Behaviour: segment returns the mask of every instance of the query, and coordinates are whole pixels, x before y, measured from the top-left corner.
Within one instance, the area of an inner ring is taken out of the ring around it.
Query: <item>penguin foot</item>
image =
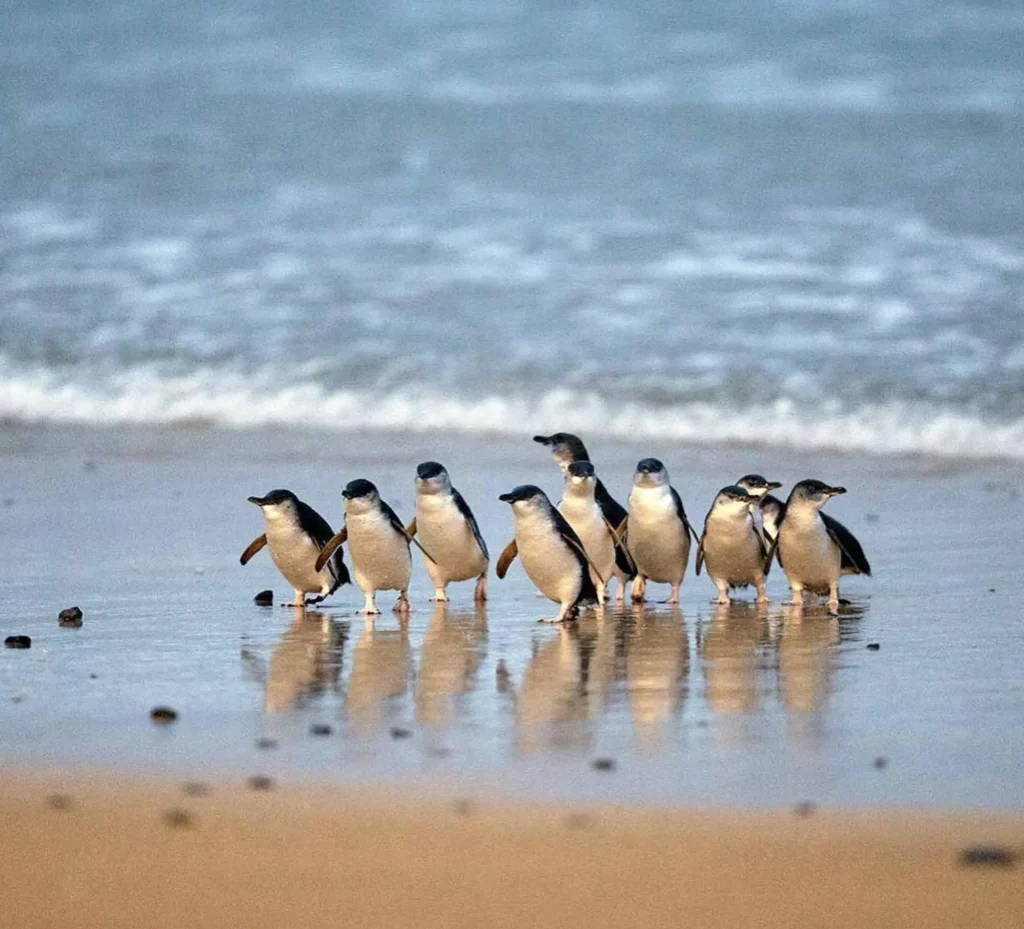
[[[487,577],[485,573],[479,577],[474,592],[474,600],[478,603],[486,602],[487,598]]]
[[[393,607],[393,612],[403,614],[411,612],[411,605],[406,592],[403,591]]]
[[[839,611],[839,605],[840,605],[838,600],[828,600],[828,611],[830,615],[838,615]]]
[[[381,610],[375,607],[371,609],[367,608],[360,609],[356,611],[358,615],[364,615],[368,616],[381,615]]]

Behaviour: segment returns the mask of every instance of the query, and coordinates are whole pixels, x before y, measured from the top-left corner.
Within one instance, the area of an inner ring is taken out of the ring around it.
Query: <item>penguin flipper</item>
[[[695,564],[695,573],[699,576],[701,572],[704,559],[704,543],[706,532],[699,538]]]
[[[242,554],[240,558],[240,563],[244,566],[257,553],[267,544],[267,538],[266,534],[262,534],[252,541]]]
[[[517,556],[518,552],[517,542],[514,538],[504,549],[499,557],[496,568],[496,572],[499,579],[504,578],[511,564]]]
[[[700,538],[688,520],[680,496],[674,487],[670,487],[671,495],[675,503],[677,516],[682,522],[687,532],[692,536],[693,540],[699,544]]]
[[[320,572],[331,556],[347,539],[347,526],[343,526],[341,530],[328,540],[322,549],[315,563],[315,571]]]
[[[417,521],[415,516],[412,521],[405,528],[405,532],[407,536],[411,538],[416,535],[417,529]]]
[[[385,501],[381,500],[379,505],[388,518],[393,528],[406,538],[409,543],[416,545],[431,562],[438,564],[430,554],[412,534],[416,530],[415,518],[408,529],[404,526],[395,512]]]
[[[567,544],[580,554],[597,576],[603,585],[608,581],[602,575],[592,560],[586,552],[584,547],[574,532],[572,537],[563,534],[562,537]]]
[[[616,566],[618,567],[631,577],[636,575],[636,569],[635,564],[626,547],[625,543],[619,536],[614,526],[613,526],[605,516],[604,521],[610,533],[616,553]]]
[[[855,537],[842,523],[824,513],[820,513],[829,535],[839,548],[841,555],[841,570],[845,573],[871,575],[870,565],[859,542]]]
[[[453,488],[452,491],[452,498],[458,509],[466,521],[485,559],[489,560],[489,553],[475,517],[468,504],[459,492]]]

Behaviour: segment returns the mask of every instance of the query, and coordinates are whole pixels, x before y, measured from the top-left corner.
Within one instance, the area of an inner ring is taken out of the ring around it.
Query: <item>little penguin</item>
[[[591,579],[590,566],[582,541],[540,488],[533,485],[521,485],[498,498],[511,505],[515,522],[515,538],[502,553],[497,568],[499,578],[504,577],[512,560],[520,553],[526,573],[543,595],[560,604],[558,616],[542,621],[559,622],[576,618],[581,605],[597,600],[597,592]]]
[[[804,590],[828,595],[829,612],[837,613],[839,604],[839,577],[845,574],[871,574],[870,565],[859,542],[850,531],[837,520],[821,512],[821,508],[831,497],[846,493],[846,488],[830,486],[818,480],[808,479],[800,482],[793,487],[779,521],[774,551],[790,583],[794,604],[802,604]]]
[[[575,461],[568,466],[562,498],[557,508],[581,540],[590,562],[590,575],[596,589],[599,604],[603,606],[607,596],[607,587],[616,565],[616,551],[619,544],[614,527],[609,524],[595,498],[595,489],[597,482],[594,466],[588,461]]]
[[[533,438],[535,442],[551,448],[552,454],[562,473],[566,473],[570,464],[580,461],[590,461],[588,451],[580,438],[573,434],[561,432],[548,436],[538,435]],[[601,480],[597,479],[595,489],[595,498],[605,518],[611,526],[618,528],[627,517],[627,510],[612,497]],[[620,604],[624,599],[625,586],[636,574],[636,570],[625,543],[616,547],[616,564],[613,575],[619,582],[615,598]]]
[[[356,585],[363,591],[366,599],[364,608],[358,612],[369,615],[380,614],[375,602],[375,595],[378,590],[400,590],[400,595],[394,607],[394,612],[403,613],[409,612],[408,588],[411,572],[410,542],[414,541],[402,524],[394,510],[381,498],[375,485],[368,480],[358,479],[349,482],[341,494],[345,500],[345,525],[326,545],[318,560],[318,566],[339,546],[347,540],[352,560]]]
[[[342,550],[333,551],[320,562],[318,556],[332,538],[333,532],[329,524],[311,507],[300,500],[289,490],[277,489],[263,497],[249,496],[248,501],[260,507],[266,522],[266,531],[252,542],[241,555],[240,561],[243,566],[264,546],[268,547],[272,559],[281,573],[294,589],[294,606],[305,606],[305,593],[315,593],[319,595],[309,602],[316,604],[334,593],[339,586],[350,583],[349,572],[344,562]]]
[[[662,462],[654,458],[647,458],[638,462],[634,476],[634,482],[628,501],[629,506],[626,535],[628,549],[636,566],[637,576],[632,589],[633,602],[642,602],[645,598],[647,580],[671,584],[671,594],[666,603],[679,603],[679,591],[687,567],[691,535],[696,540],[696,534],[687,519],[680,496],[670,484],[668,472]],[[622,526],[618,533],[622,537]]]
[[[430,461],[418,464],[416,480],[416,516],[408,528],[409,535],[414,536],[418,533],[436,561],[425,559],[427,571],[437,589],[432,600],[447,602],[446,590],[448,583],[477,578],[474,598],[478,603],[487,600],[487,574],[489,563],[488,551],[476,520],[470,508],[460,493],[453,487],[447,470],[438,462]]]
[[[769,544],[774,540],[777,534],[777,525],[785,504],[769,492],[782,486],[781,482],[767,481],[761,474],[748,474],[738,480],[735,486],[758,498],[758,502],[751,508],[752,515]]]
[[[768,603],[764,580],[769,570],[768,548],[753,514],[760,498],[736,485],[729,485],[719,491],[706,517],[696,556],[696,574],[701,574],[702,564],[706,562],[708,574],[718,589],[718,603],[727,605],[730,601],[729,590],[754,585],[757,590],[757,602]]]

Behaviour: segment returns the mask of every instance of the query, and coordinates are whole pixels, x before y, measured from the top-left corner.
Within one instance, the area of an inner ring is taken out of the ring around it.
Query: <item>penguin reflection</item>
[[[383,725],[389,715],[389,705],[407,693],[409,688],[411,654],[409,641],[407,620],[400,621],[398,629],[378,629],[372,619],[368,619],[362,632],[351,651],[352,669],[349,676],[345,699],[345,711],[355,730],[372,731]]]
[[[272,654],[265,673],[265,711],[272,712],[307,706],[312,699],[326,692],[338,692],[345,643],[348,632],[347,624],[340,624],[331,620],[324,614],[311,611],[297,611],[296,620],[282,635]]]
[[[587,745],[590,733],[580,725],[588,718],[589,710],[583,676],[582,652],[578,623],[559,624],[555,637],[536,648],[524,674],[521,686],[516,696],[517,720],[519,728],[519,748],[526,752],[538,751],[550,745],[562,747]]]
[[[682,708],[687,692],[690,661],[689,642],[684,618],[676,607],[669,612],[637,612],[634,621],[625,618],[622,623],[629,701],[637,740],[642,743],[656,743],[662,738],[667,721]]]
[[[803,606],[798,605],[784,610],[782,624],[778,634],[778,653],[779,687],[782,702],[789,711],[802,714],[813,713],[820,709],[829,691],[831,678],[836,666],[837,645],[840,641],[839,618],[827,611],[823,605]]]
[[[485,654],[487,634],[486,608],[479,604],[474,611],[458,611],[449,609],[445,603],[437,603],[424,636],[416,685],[416,706],[418,722],[427,725],[446,725],[452,720],[455,697],[470,691],[478,668]]]
[[[718,713],[742,713],[759,710],[761,703],[760,673],[762,665],[760,650],[762,643],[768,636],[768,618],[767,609],[752,602],[735,601],[730,604],[721,604],[716,607],[712,620],[704,631],[701,648],[702,666],[705,680],[706,698],[711,710]]]

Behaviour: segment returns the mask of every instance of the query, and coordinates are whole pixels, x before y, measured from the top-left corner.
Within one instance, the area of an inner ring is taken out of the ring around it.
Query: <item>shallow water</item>
[[[421,778],[459,790],[545,797],[767,805],[791,803],[1020,806],[1024,801],[1024,743],[1019,737],[1024,697],[1018,665],[1024,639],[1016,602],[1021,534],[1020,472],[1012,469],[935,469],[926,462],[827,458],[812,462],[775,453],[658,448],[696,523],[723,478],[754,466],[789,483],[812,472],[851,488],[828,507],[862,539],[876,576],[843,581],[848,604],[835,619],[816,606],[798,613],[784,604],[785,580],[773,570],[767,610],[745,601],[719,610],[707,578],[687,575],[681,605],[610,610],[563,629],[537,623],[554,605],[537,597],[517,565],[503,582],[493,577],[487,608],[473,608],[471,584],[456,586],[448,609],[429,604],[429,580],[417,562],[412,589],[415,610],[404,625],[387,611],[372,624],[355,614],[362,597],[349,587],[316,612],[256,606],[251,596],[265,586],[290,596],[264,552],[243,569],[236,558],[262,525],[245,496],[288,484],[336,524],[342,485],[353,476],[372,476],[401,516],[411,513],[413,468],[428,446],[354,435],[328,448],[315,436],[75,433],[52,434],[4,432],[0,633],[32,635],[30,651],[0,650],[0,761],[70,771],[84,765],[133,771],[342,779]],[[497,494],[524,479],[538,480],[554,496],[560,483],[554,464],[540,447],[435,437],[433,446],[476,511],[493,552],[508,540],[512,520]],[[631,463],[651,449],[598,447],[599,470],[614,493],[623,498]],[[86,614],[82,629],[58,629],[57,610],[77,602]],[[160,703],[178,709],[179,721],[163,728],[150,722],[149,710]],[[332,726],[329,737],[310,734],[315,722]],[[614,759],[614,771],[594,770],[599,758]],[[277,739],[277,749],[257,749],[262,737]]]

